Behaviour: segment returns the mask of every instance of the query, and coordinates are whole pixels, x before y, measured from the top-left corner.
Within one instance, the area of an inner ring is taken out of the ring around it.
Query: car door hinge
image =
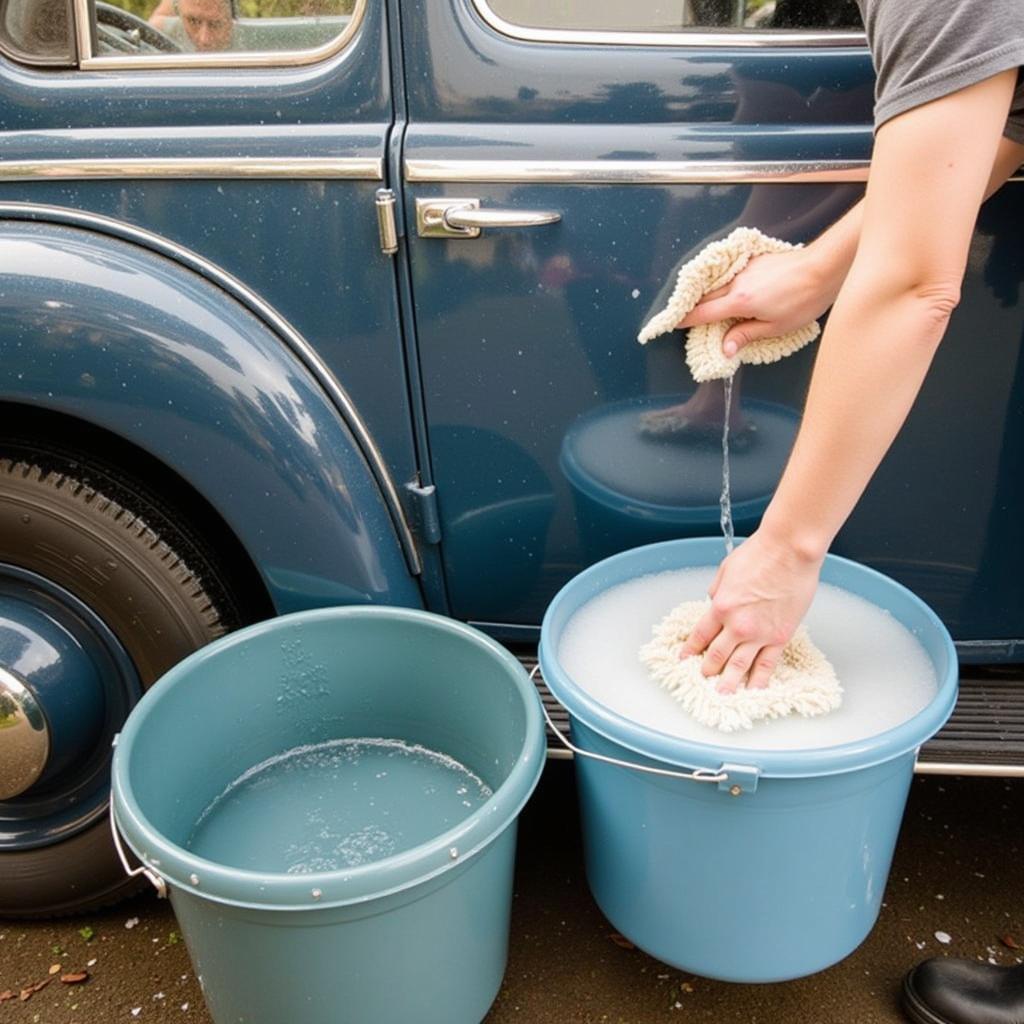
[[[433,484],[425,486],[415,482],[409,482],[404,486],[413,501],[417,523],[421,537],[424,543],[433,545],[439,543],[441,539],[441,526],[437,501],[436,488]]]
[[[381,252],[388,255],[394,255],[398,249],[398,238],[395,211],[396,200],[394,190],[387,188],[381,188],[376,191],[375,202],[377,213]]]

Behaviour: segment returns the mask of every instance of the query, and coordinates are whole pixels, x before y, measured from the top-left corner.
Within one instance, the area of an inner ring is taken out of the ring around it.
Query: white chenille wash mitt
[[[721,694],[715,689],[720,676],[706,677],[701,672],[702,655],[679,658],[686,639],[711,605],[709,600],[683,602],[653,628],[653,639],[640,650],[640,659],[657,682],[671,694],[698,723],[725,732],[751,728],[757,720],[777,718],[796,713],[810,718],[839,708],[842,698],[842,690],[831,664],[813,643],[804,627],[800,626],[785,648],[765,689],[742,687],[732,694]]]
[[[792,244],[767,236],[755,228],[738,227],[725,238],[708,245],[679,269],[675,286],[665,308],[649,319],[637,337],[641,344],[668,332],[695,307],[704,295],[727,284],[742,271],[754,256],[782,252],[795,248]],[[741,364],[762,364],[775,362],[794,353],[816,338],[821,331],[817,320],[784,335],[755,341],[742,347],[734,357],[727,357],[722,351],[722,341],[727,331],[737,320],[729,319],[690,328],[686,344],[686,359],[694,380],[699,382],[732,377]]]

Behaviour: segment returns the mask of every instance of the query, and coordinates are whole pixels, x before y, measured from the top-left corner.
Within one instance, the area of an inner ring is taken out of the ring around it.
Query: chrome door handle
[[[528,227],[560,222],[561,214],[554,211],[543,211],[508,209],[480,209],[480,200],[473,198],[446,198],[442,199],[417,199],[416,204],[417,234],[423,237],[458,238],[477,238],[483,228],[508,227]]]
[[[552,211],[541,211],[485,209],[458,207],[446,211],[442,217],[447,227],[464,228],[508,227],[526,227],[558,222],[562,218],[559,213]]]

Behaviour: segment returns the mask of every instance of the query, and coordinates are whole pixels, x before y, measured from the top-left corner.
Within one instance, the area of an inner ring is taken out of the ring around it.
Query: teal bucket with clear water
[[[215,1024],[338,1024],[405,1024],[475,1024],[483,1018],[500,988],[506,962],[517,817],[543,770],[545,746],[539,700],[517,658],[476,630],[431,613],[392,608],[350,607],[296,613],[243,629],[195,653],[166,674],[135,707],[118,739],[113,765],[113,822],[158,887],[166,887]]]
[[[958,676],[955,648],[942,622],[920,599],[894,581],[862,565],[829,555],[820,578],[882,607],[915,634],[932,663],[939,686],[930,704],[902,724],[860,741],[816,749],[760,750],[730,748],[725,733],[720,747],[683,739],[637,724],[596,701],[559,663],[559,643],[576,610],[612,587],[651,573],[716,565],[723,555],[718,537],[671,541],[637,548],[599,562],[567,583],[550,605],[543,622],[539,658],[547,686],[568,711],[574,748],[587,877],[595,900],[616,929],[652,956],[689,972],[729,981],[775,982],[807,975],[839,962],[866,938],[878,915],[919,747],[947,720],[956,700]]]

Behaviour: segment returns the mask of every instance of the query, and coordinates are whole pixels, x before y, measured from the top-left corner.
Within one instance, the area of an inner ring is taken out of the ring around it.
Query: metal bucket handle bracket
[[[143,875],[153,885],[156,890],[158,897],[162,899],[167,897],[167,886],[164,879],[146,866],[132,868],[129,863],[115,819],[112,796],[108,808],[108,815],[112,837],[118,857],[127,876],[132,877]],[[116,747],[119,733],[113,739],[112,746]]]
[[[729,763],[723,763],[718,771],[711,769],[695,769],[690,772],[682,772],[634,763],[585,750],[575,745],[555,724],[542,700],[541,708],[548,726],[560,742],[576,755],[641,772],[670,778],[709,783],[717,783],[719,790],[726,791],[733,796],[738,796],[745,792],[752,793],[756,791],[760,770],[754,766]],[[530,679],[535,683],[541,665],[537,664],[530,672]],[[558,699],[552,694],[553,699]]]
[[[145,876],[156,890],[159,898],[167,898],[167,888],[165,880],[147,867],[143,866],[132,868],[128,861],[115,820],[112,803],[109,809],[109,818],[112,835],[117,854],[126,873],[130,877],[141,875]]]

